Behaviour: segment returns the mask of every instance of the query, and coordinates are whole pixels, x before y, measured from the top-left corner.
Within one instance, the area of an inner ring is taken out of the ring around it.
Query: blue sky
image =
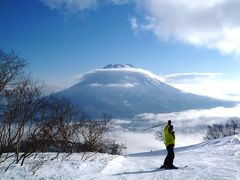
[[[71,84],[75,75],[113,63],[128,63],[149,70],[166,78],[166,83],[170,76],[172,84],[182,88],[186,83],[182,84],[187,77],[194,84],[199,74],[200,80],[204,77],[204,81],[210,77],[212,81],[217,82],[220,87],[230,81],[239,88],[240,76],[240,27],[240,3],[235,0],[209,0],[205,5],[199,0],[194,0],[191,5],[185,0],[145,0],[139,1],[133,0],[22,0],[0,0],[0,47],[7,51],[13,49],[29,62],[28,68],[34,77],[44,81],[49,85],[63,87]],[[221,76],[210,76],[217,73]],[[175,82],[172,77],[177,77]],[[179,76],[183,78],[179,82]],[[231,7],[231,12],[227,11]]]

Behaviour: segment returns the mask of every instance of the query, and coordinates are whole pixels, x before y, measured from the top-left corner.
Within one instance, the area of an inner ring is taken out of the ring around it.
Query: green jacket
[[[174,133],[171,133],[168,131],[169,125],[166,125],[164,129],[164,142],[166,146],[166,147],[171,144],[175,145],[175,137]]]

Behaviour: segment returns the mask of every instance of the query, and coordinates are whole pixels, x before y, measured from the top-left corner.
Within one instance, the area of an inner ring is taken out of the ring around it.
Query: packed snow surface
[[[175,165],[180,167],[189,166],[185,168],[176,170],[160,170],[158,169],[163,162],[166,154],[165,150],[126,155],[128,156],[116,156],[104,154],[97,154],[85,161],[81,160],[81,156],[79,154],[75,154],[62,161],[60,158],[53,161],[48,161],[39,169],[35,175],[29,172],[32,163],[33,165],[35,160],[31,160],[23,167],[16,165],[13,166],[4,174],[4,164],[1,164],[0,169],[0,179],[9,180],[26,180],[35,179],[39,180],[50,179],[59,179],[63,180],[78,179],[84,180],[93,179],[111,180],[115,179],[124,180],[132,180],[136,179],[147,180],[152,179],[183,180],[187,179],[196,180],[203,180],[207,179],[212,180],[240,180],[240,136],[236,135],[222,139],[218,139],[191,146],[179,148],[175,148]],[[54,154],[48,154],[48,156],[52,156]]]

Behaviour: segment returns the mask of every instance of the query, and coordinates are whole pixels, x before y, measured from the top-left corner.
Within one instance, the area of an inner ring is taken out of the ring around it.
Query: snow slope
[[[166,152],[165,150],[143,153],[133,154],[126,156],[115,156],[103,154],[98,154],[93,158],[86,161],[82,161],[79,155],[75,154],[63,161],[59,160],[51,161],[46,162],[39,170],[35,176],[25,170],[29,169],[29,165],[25,165],[25,167],[15,166],[11,167],[6,173],[2,173],[4,168],[2,163],[0,169],[0,179],[9,180],[18,180],[37,179],[41,180],[48,179],[60,179],[64,180],[75,179],[87,180],[92,179],[113,180],[114,179],[124,180],[126,179],[130,180],[139,179],[143,180],[160,179],[170,179],[183,180],[187,179],[196,180],[240,180],[240,136],[238,135],[221,139],[213,140],[196,145],[174,149],[176,153],[175,164],[177,166],[183,166],[188,165],[187,168],[175,170],[157,170],[165,158]],[[29,163],[35,163],[32,159]]]

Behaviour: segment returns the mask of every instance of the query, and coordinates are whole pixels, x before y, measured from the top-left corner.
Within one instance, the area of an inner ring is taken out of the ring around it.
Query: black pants
[[[164,161],[164,166],[172,166],[173,164],[174,156],[175,158],[174,151],[174,146],[175,145],[171,144],[167,146],[167,149],[168,153]]]

